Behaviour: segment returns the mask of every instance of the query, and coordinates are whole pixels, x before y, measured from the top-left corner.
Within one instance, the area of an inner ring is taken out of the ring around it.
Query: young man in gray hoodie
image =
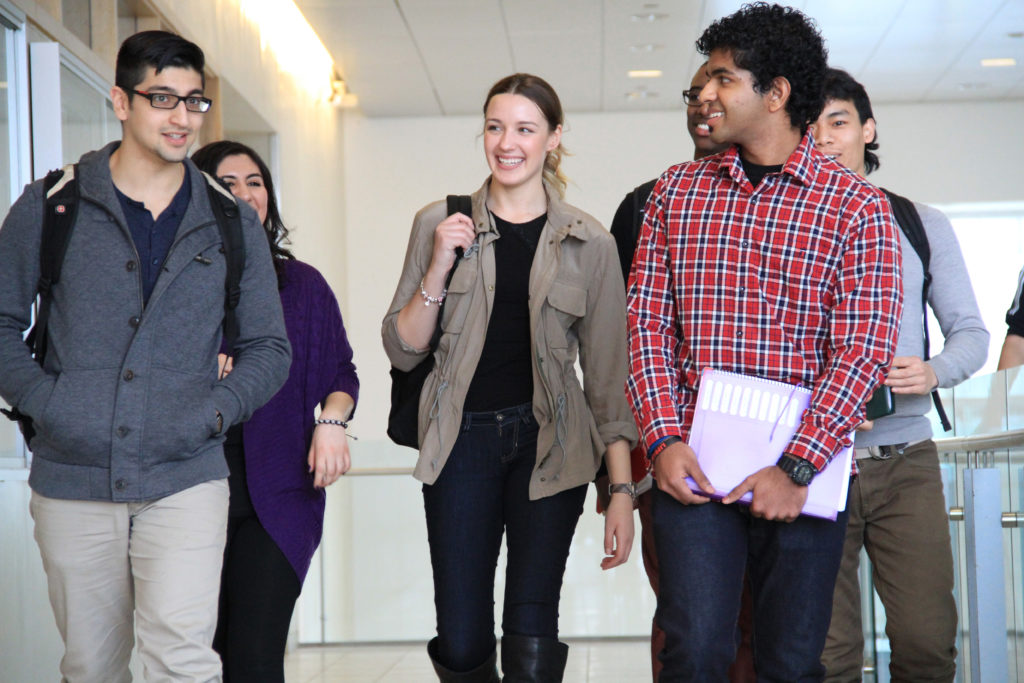
[[[955,674],[957,612],[953,596],[953,561],[937,452],[927,414],[931,407],[930,393],[937,387],[956,386],[984,364],[990,336],[983,324],[960,249],[948,219],[935,208],[914,203],[930,246],[928,303],[938,320],[945,341],[940,353],[925,361],[922,300],[923,263],[901,230],[904,306],[896,352],[886,383],[894,395],[895,413],[875,420],[871,429],[856,432],[855,449],[859,474],[851,486],[848,503],[849,520],[842,561],[834,593],[832,619],[822,659],[829,681],[861,681],[863,661],[863,644],[858,566],[862,546],[872,560],[874,583],[886,611],[886,630],[891,646],[890,673],[894,681],[952,681]],[[830,68],[825,80],[826,106],[812,129],[818,149],[863,177],[879,166],[874,116],[865,89],[846,72]]]
[[[65,681],[130,681],[129,660],[136,631],[147,680],[220,681],[220,660],[210,646],[215,626],[228,497],[222,444],[225,428],[246,418],[273,395],[285,379],[291,358],[268,243],[254,211],[240,204],[245,261],[235,315],[238,329],[233,372],[219,380],[217,360],[225,311],[226,260],[204,177],[186,157],[212,103],[204,97],[204,55],[196,45],[165,31],[147,31],[128,38],[120,48],[111,100],[122,127],[123,139],[82,157],[73,173],[80,199],[59,282],[53,288],[44,364],[36,364],[21,337],[30,323],[38,283],[44,201],[42,180],[29,185],[0,228],[0,396],[34,422],[31,510],[57,624],[66,648],[60,667]]]

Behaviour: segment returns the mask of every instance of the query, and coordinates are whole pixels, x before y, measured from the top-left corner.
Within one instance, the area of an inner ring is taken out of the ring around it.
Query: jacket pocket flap
[[[548,294],[547,299],[551,306],[561,311],[577,317],[583,317],[586,312],[586,302],[587,296],[585,290],[575,286],[562,283],[556,282]]]

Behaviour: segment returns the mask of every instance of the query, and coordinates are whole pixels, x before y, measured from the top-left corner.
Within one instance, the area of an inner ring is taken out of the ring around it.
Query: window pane
[[[10,91],[10,85],[13,81],[12,64],[8,52],[12,49],[11,30],[0,24],[0,216],[5,216],[10,207],[12,201],[9,190],[12,181],[11,177],[13,166],[11,139],[12,135],[11,126],[11,113],[10,109],[14,103]]]
[[[61,68],[62,157],[65,164],[75,162],[86,152],[100,148],[110,141],[120,137],[120,127],[107,96],[62,63]]]

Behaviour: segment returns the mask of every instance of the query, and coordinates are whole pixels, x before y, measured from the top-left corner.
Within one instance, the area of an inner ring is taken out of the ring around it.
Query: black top
[[[465,399],[464,411],[493,411],[530,402],[533,396],[532,351],[529,316],[529,278],[535,252],[547,218],[546,214],[526,223],[516,224],[510,223],[492,214],[500,238],[494,241],[496,269],[494,300],[482,352]]]
[[[752,186],[756,188],[767,174],[779,172],[783,169],[783,164],[765,166],[751,163],[741,157],[741,161],[744,171]]]
[[[143,303],[147,303],[163,264],[191,198],[191,187],[187,171],[181,186],[167,208],[155,219],[145,205],[128,197],[115,187],[115,191],[120,203],[140,261],[140,273],[143,290]]]
[[[611,226],[610,231],[616,242],[617,250],[623,275],[623,281],[627,286],[633,258],[640,230],[643,222],[645,205],[658,179],[653,179],[635,188],[623,199],[614,216]]]

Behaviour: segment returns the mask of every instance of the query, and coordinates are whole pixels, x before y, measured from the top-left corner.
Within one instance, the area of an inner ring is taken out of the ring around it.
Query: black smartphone
[[[881,385],[876,390],[868,401],[865,407],[865,420],[873,420],[893,414],[895,410],[894,398],[891,388],[885,385]]]

